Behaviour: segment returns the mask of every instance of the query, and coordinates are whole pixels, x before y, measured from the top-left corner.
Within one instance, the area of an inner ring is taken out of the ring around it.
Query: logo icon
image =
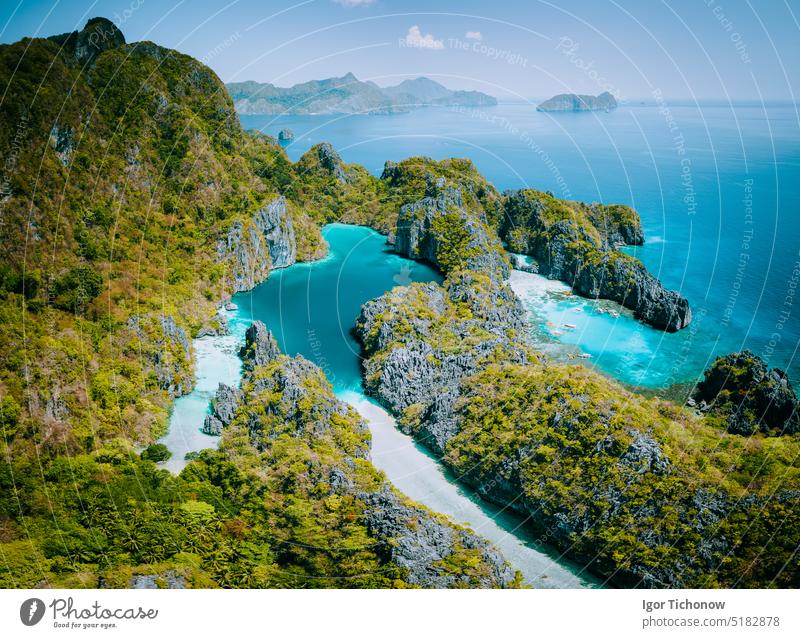
[[[20,610],[20,618],[23,624],[27,626],[33,626],[40,622],[44,615],[45,611],[45,605],[43,601],[37,598],[30,598],[22,603]]]

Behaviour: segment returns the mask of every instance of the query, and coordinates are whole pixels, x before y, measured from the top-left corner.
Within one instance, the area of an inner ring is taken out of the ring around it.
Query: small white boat
[[[591,359],[592,357],[592,355],[587,353],[582,353],[578,355],[579,358],[584,359]]]
[[[618,318],[620,317],[620,313],[616,311],[612,310],[609,310],[608,313],[611,317]]]
[[[573,311],[577,313],[579,313],[583,312],[582,308],[574,308]]]
[[[575,329],[577,326],[574,324],[568,323],[564,323],[563,326],[564,328],[571,329]]]

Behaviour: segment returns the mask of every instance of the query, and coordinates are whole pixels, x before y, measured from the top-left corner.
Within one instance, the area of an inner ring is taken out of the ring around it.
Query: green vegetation
[[[748,350],[718,358],[705,372],[703,379],[698,385],[693,399],[710,405],[708,421],[725,428],[731,433],[749,436],[756,432],[773,433],[779,435],[800,433],[800,403],[784,371],[775,368],[770,371],[763,360]]]
[[[348,168],[348,186],[328,180],[334,166],[306,161],[294,166],[271,137],[242,132],[225,89],[211,70],[189,57],[146,42],[127,45],[118,37],[105,42],[87,58],[77,58],[79,33],[0,46],[0,75],[7,90],[0,106],[0,153],[10,159],[3,173],[0,282],[0,518],[0,587],[126,587],[138,576],[154,576],[161,586],[175,579],[189,587],[232,587],[409,586],[405,572],[390,560],[390,547],[369,536],[354,497],[329,494],[308,480],[309,463],[324,467],[356,454],[351,478],[364,490],[384,489],[385,480],[365,459],[367,440],[364,428],[353,414],[333,414],[327,422],[331,436],[292,439],[278,421],[268,421],[278,436],[265,438],[261,451],[239,449],[238,426],[225,437],[222,451],[196,454],[180,478],[156,467],[170,452],[153,441],[164,432],[170,401],[192,387],[192,355],[189,338],[213,318],[217,303],[231,292],[215,247],[234,221],[248,222],[255,211],[283,193],[295,228],[298,260],[317,258],[326,252],[317,224],[338,214],[343,220],[383,226],[385,186],[360,167]],[[468,586],[486,582],[486,565],[454,536],[454,550],[440,565]],[[310,414],[331,390],[320,375],[300,404]],[[274,395],[251,409],[268,410]]]
[[[300,260],[325,254],[318,225],[332,221],[365,224],[391,235],[401,206],[454,187],[460,191],[464,206],[433,218],[431,231],[445,286],[415,284],[386,294],[365,337],[367,387],[379,397],[394,352],[417,346],[436,383],[399,411],[403,425],[423,440],[432,432],[445,461],[488,497],[530,514],[541,539],[567,550],[619,584],[706,586],[798,586],[800,443],[795,428],[754,426],[766,413],[745,398],[759,367],[752,362],[727,360],[713,369],[731,382],[702,386],[716,402],[706,419],[666,402],[645,399],[584,368],[551,365],[528,347],[513,295],[497,276],[497,265],[507,263],[494,228],[512,249],[547,256],[559,244],[581,264],[636,276],[638,262],[612,248],[642,241],[634,210],[562,201],[539,191],[524,191],[525,205],[516,208],[463,159],[412,158],[386,167],[380,179],[342,161],[329,145],[317,145],[293,165],[274,139],[241,131],[225,88],[211,71],[193,59],[150,43],[123,45],[120,35],[80,58],[79,33],[0,46],[0,76],[8,90],[0,105],[0,152],[4,158],[0,274],[0,587],[128,586],[137,575],[199,587],[415,586],[392,556],[400,544],[379,536],[367,520],[372,499],[389,494],[418,527],[433,519],[449,530],[458,529],[397,495],[367,460],[368,434],[356,414],[337,405],[320,371],[304,373],[296,401],[278,388],[290,360],[283,358],[262,368],[242,387],[246,400],[223,435],[220,451],[195,454],[179,478],[157,467],[169,452],[153,441],[164,432],[170,401],[192,388],[191,336],[212,319],[218,302],[232,292],[224,264],[218,263],[217,243],[234,223],[248,224],[254,212],[281,194],[287,198]],[[485,584],[490,577],[477,549],[453,531],[453,551],[436,565],[437,572],[458,575],[463,586]],[[766,370],[751,396],[768,396],[785,377]],[[444,406],[444,429],[434,433],[431,415]],[[616,281],[624,292],[636,282]]]
[[[529,351],[522,362],[518,356],[529,348],[518,332],[512,305],[502,303],[504,285],[483,273],[466,273],[455,266],[440,289],[436,284],[417,284],[387,293],[361,314],[360,333],[365,351],[365,386],[399,414],[399,422],[484,497],[528,515],[539,538],[561,549],[620,586],[679,587],[798,586],[800,527],[797,487],[800,483],[800,439],[796,436],[736,436],[675,404],[634,394],[608,378],[580,366],[555,365]],[[731,383],[720,392],[718,401],[727,401],[742,378],[755,377],[765,396],[776,397],[776,385],[785,379],[779,371],[770,377],[738,358],[722,373]],[[583,232],[586,246],[604,245],[607,237],[568,203],[556,201],[542,216],[544,227],[567,220]],[[440,214],[449,221],[435,231],[437,240],[463,247],[470,219]],[[409,385],[397,362],[408,362],[425,383]],[[629,211],[609,210],[609,228]],[[457,398],[448,406],[446,399],[457,388]],[[780,403],[777,409],[791,412],[789,402]],[[419,351],[427,353],[424,362],[413,357]]]
[[[149,460],[157,463],[165,461],[171,458],[172,454],[165,444],[155,443],[145,448],[140,455],[143,460]]]

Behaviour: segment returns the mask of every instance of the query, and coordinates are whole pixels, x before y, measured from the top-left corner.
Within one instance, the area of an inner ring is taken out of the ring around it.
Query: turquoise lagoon
[[[525,531],[525,518],[478,499],[421,446],[398,429],[393,418],[378,404],[364,395],[361,380],[360,347],[350,332],[363,304],[396,286],[413,282],[440,281],[442,276],[426,265],[412,261],[391,252],[384,237],[367,228],[333,223],[322,230],[331,250],[325,259],[271,272],[269,279],[249,292],[233,297],[239,309],[231,315],[231,336],[206,338],[193,341],[197,357],[197,384],[192,393],[175,401],[168,434],[163,440],[175,454],[167,466],[175,472],[184,467],[184,453],[218,445],[218,439],[199,432],[218,382],[237,385],[242,373],[237,355],[247,325],[253,320],[262,320],[272,331],[282,352],[291,356],[302,355],[322,368],[339,398],[353,406],[368,422],[372,436],[371,452],[373,463],[383,471],[395,486],[411,498],[466,525],[495,544],[529,584],[539,587],[597,587],[602,583],[551,549],[536,542]]]
[[[544,286],[527,283],[525,303],[531,312],[537,340],[566,351],[593,355],[586,362],[625,382],[654,387],[696,380],[714,356],[748,347],[774,365],[787,369],[795,385],[800,381],[800,304],[794,295],[800,278],[800,111],[791,104],[629,104],[609,113],[553,114],[535,112],[535,104],[510,103],[481,109],[426,108],[400,115],[278,116],[241,116],[242,125],[274,134],[288,125],[297,135],[286,151],[295,160],[313,144],[329,140],[348,162],[358,162],[379,176],[384,162],[421,154],[441,159],[454,156],[471,158],[479,170],[499,189],[530,187],[551,190],[559,197],[633,205],[641,215],[646,237],[646,245],[628,251],[642,260],[653,274],[688,298],[694,314],[693,326],[676,334],[664,334],[633,321],[623,312],[618,321],[580,300],[560,299]],[[578,327],[556,335],[549,324],[570,323]],[[584,316],[563,320],[574,303],[583,308]]]
[[[783,105],[641,105],[607,113],[553,115],[536,113],[531,104],[503,104],[482,110],[422,109],[409,114],[386,116],[242,116],[243,125],[273,134],[288,125],[297,137],[286,149],[295,160],[314,143],[330,140],[348,162],[358,162],[379,175],[384,162],[418,154],[438,158],[466,155],[500,189],[526,187],[552,190],[557,196],[592,201],[629,203],[640,212],[646,236],[646,246],[631,249],[666,286],[678,290],[690,300],[695,321],[680,333],[668,334],[643,325],[615,303],[574,297],[565,284],[515,270],[509,282],[529,312],[536,346],[556,358],[583,362],[627,383],[655,387],[696,380],[715,355],[748,347],[799,380],[800,323],[794,303],[800,268],[800,132],[796,108]],[[366,228],[332,224],[322,231],[331,248],[327,259],[275,271],[255,290],[237,296],[231,336],[196,340],[197,382],[194,392],[175,401],[169,433],[164,440],[175,454],[168,467],[179,471],[184,453],[216,445],[216,440],[199,432],[217,383],[237,384],[241,373],[237,355],[246,325],[255,318],[266,322],[286,355],[302,354],[323,369],[339,397],[354,406],[371,425],[373,461],[397,487],[416,500],[467,525],[495,543],[531,585],[561,587],[598,586],[596,579],[525,536],[523,519],[476,499],[425,450],[397,429],[391,416],[362,392],[359,347],[350,333],[362,304],[396,285],[442,279],[431,268],[391,253],[383,237]],[[677,123],[677,133],[666,125],[667,115]]]

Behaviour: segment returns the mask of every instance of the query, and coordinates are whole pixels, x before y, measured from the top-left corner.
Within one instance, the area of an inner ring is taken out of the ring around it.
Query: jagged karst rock
[[[527,362],[530,350],[529,329],[524,309],[508,285],[491,283],[486,287],[480,287],[478,274],[464,272],[448,282],[447,289],[432,283],[397,290],[364,304],[356,323],[355,334],[364,347],[366,357],[363,362],[367,389],[392,411],[401,414],[412,405],[421,408],[418,425],[401,424],[407,431],[420,427],[415,433],[434,451],[442,454],[447,443],[457,431],[453,405],[460,395],[460,382],[499,356],[510,363]],[[436,347],[428,341],[433,325],[443,321],[448,310],[452,311],[456,304],[469,310],[469,318],[459,318],[455,312],[449,324],[454,342],[472,343],[471,347],[452,351],[448,348]],[[428,311],[425,317],[413,316],[410,320],[411,331],[407,330],[409,318],[402,308],[425,307]],[[377,353],[385,353],[379,360],[371,357]],[[481,339],[474,337],[480,331]]]
[[[319,161],[321,167],[333,175],[339,183],[344,184],[348,183],[348,177],[343,165],[341,157],[331,144],[326,142],[320,144],[316,147]]]
[[[262,322],[254,322],[248,329],[241,353],[246,362],[241,391],[235,398],[230,388],[220,386],[211,416],[222,424],[223,437],[245,431],[252,447],[269,458],[270,450],[280,440],[280,450],[285,450],[287,437],[297,442],[299,450],[310,449],[303,462],[295,465],[302,477],[283,476],[295,496],[302,489],[311,490],[311,499],[333,494],[356,504],[359,520],[375,543],[382,560],[402,570],[403,578],[409,585],[419,587],[509,587],[517,584],[517,575],[493,547],[470,531],[452,524],[445,518],[403,499],[374,468],[366,481],[364,467],[369,458],[369,431],[367,425],[350,406],[338,399],[319,368],[300,356],[291,358],[280,353],[272,336]],[[457,556],[468,556],[469,565],[455,569],[447,562]]]
[[[211,403],[211,413],[206,416],[202,429],[204,433],[217,436],[221,435],[223,429],[228,426],[233,419],[237,408],[241,399],[241,394],[239,390],[222,383],[220,383],[214,398]]]
[[[293,131],[288,128],[284,128],[279,132],[278,137],[279,142],[283,142],[285,143],[294,140],[295,136]]]
[[[263,322],[256,320],[247,329],[245,335],[245,343],[239,354],[243,360],[246,371],[250,371],[257,366],[263,366],[277,358],[280,354],[277,344],[272,334]]]
[[[777,368],[769,369],[763,359],[746,350],[720,357],[705,371],[703,380],[698,383],[693,399],[706,407],[706,411],[723,419],[729,432],[749,436],[758,431],[769,432],[773,431],[779,434],[793,434],[800,431],[800,404],[785,372]]]
[[[88,20],[86,24],[82,30],[50,37],[49,39],[58,43],[81,64],[91,63],[96,57],[106,50],[123,46],[126,42],[123,34],[114,23],[104,17],[96,17]]]
[[[614,249],[622,242],[636,244],[644,241],[640,224],[632,209],[566,202],[536,191],[527,190],[507,193],[504,218],[500,227],[500,235],[513,251],[523,253],[536,259],[538,272],[550,278],[559,279],[571,285],[574,291],[585,297],[611,299],[634,311],[635,317],[653,326],[671,332],[682,329],[690,323],[692,316],[688,301],[677,292],[668,290],[636,259]]]
[[[509,266],[496,240],[476,214],[466,210],[461,190],[456,187],[444,187],[444,178],[432,181],[429,190],[431,194],[413,203],[402,206],[399,213],[394,238],[394,247],[397,252],[412,258],[426,260],[445,272],[456,267],[479,271],[499,280],[508,278]],[[458,229],[458,234],[453,237],[448,235],[447,229]]]
[[[459,585],[469,586],[469,580],[464,576],[459,576],[442,569],[440,563],[452,553],[456,544],[480,551],[481,558],[489,568],[488,573],[479,583],[480,587],[508,586],[513,583],[515,575],[501,555],[486,542],[469,532],[446,525],[421,508],[406,503],[388,486],[379,492],[359,494],[360,498],[366,503],[365,518],[368,529],[376,536],[384,540],[392,561],[408,570],[408,583],[427,588],[447,588]]]
[[[227,317],[219,311],[215,316],[204,325],[198,332],[197,337],[200,338],[208,336],[224,336],[230,333],[229,323]]]
[[[50,138],[50,143],[63,166],[68,166],[74,148],[73,132],[71,127],[67,126],[60,126],[57,122],[51,127]]]
[[[233,292],[240,292],[249,290],[268,277],[271,268],[283,268],[296,263],[296,241],[294,228],[285,198],[279,197],[259,210],[247,220],[238,220],[232,223],[226,234],[219,241],[217,247],[218,258],[229,267],[228,279]]]

